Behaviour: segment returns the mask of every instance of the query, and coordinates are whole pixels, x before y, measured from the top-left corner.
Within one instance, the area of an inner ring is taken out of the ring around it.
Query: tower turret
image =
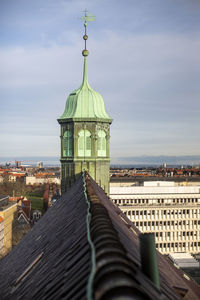
[[[109,151],[110,127],[112,120],[106,112],[103,98],[100,94],[90,87],[88,80],[87,67],[87,56],[90,54],[86,48],[86,42],[88,38],[86,28],[87,30],[87,21],[91,21],[95,17],[89,16],[85,12],[84,21],[85,33],[83,37],[85,44],[85,48],[82,52],[84,59],[83,80],[81,86],[70,94],[67,99],[64,112],[58,120],[61,127],[61,189],[63,193],[69,189],[79,174],[83,171],[88,171],[95,181],[104,189],[106,193],[109,193],[109,179],[110,157]]]

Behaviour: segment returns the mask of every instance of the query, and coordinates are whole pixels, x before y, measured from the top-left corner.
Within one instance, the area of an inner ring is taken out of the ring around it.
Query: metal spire
[[[85,42],[85,48],[82,52],[82,54],[85,58],[86,57],[89,55],[89,52],[86,47],[86,42],[88,38],[87,31],[87,22],[95,21],[95,16],[91,15],[92,14],[87,14],[88,12],[85,8],[84,14],[85,15],[79,18],[82,20],[84,20],[85,33],[83,37],[83,38]]]

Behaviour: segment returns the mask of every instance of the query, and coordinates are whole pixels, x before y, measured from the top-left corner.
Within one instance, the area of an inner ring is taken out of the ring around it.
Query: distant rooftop
[[[8,208],[16,204],[16,202],[12,201],[11,203],[9,200],[9,196],[2,196],[1,194],[0,199],[0,211],[6,210]]]
[[[5,206],[8,205],[9,197],[9,196],[0,195],[0,209]]]
[[[138,175],[130,177],[128,176],[114,177],[110,177],[110,182],[132,182],[139,181],[137,182],[150,181],[168,181],[181,182],[185,181],[186,182],[200,182],[200,176],[196,177],[195,176],[179,177],[174,176],[172,177],[164,177],[146,176],[136,176]]]

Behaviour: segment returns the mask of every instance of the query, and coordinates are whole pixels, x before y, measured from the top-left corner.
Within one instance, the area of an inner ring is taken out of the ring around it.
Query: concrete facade
[[[113,202],[120,207],[120,208],[138,228],[142,232],[153,232],[155,236],[156,245],[159,251],[165,254],[172,252],[177,252],[200,253],[200,186],[176,186],[172,183],[173,186],[155,186],[151,186],[148,182],[147,186],[123,187],[110,187],[110,196]]]

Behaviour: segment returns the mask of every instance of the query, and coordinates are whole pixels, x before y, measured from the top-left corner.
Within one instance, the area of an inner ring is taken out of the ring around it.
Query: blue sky
[[[103,96],[107,111],[114,120],[111,126],[111,162],[116,163],[119,157],[128,157],[146,155],[200,155],[200,141],[199,135],[200,123],[200,17],[200,0],[100,0],[87,1],[49,0],[0,0],[0,107],[1,111],[0,126],[1,143],[0,156],[60,156],[59,124],[55,120],[63,113],[67,97],[72,90],[79,87],[82,79],[83,59],[81,53],[84,46],[82,37],[84,28],[79,18],[85,8],[96,17],[96,21],[88,24],[88,47],[90,54],[88,58],[88,73],[90,85]]]

